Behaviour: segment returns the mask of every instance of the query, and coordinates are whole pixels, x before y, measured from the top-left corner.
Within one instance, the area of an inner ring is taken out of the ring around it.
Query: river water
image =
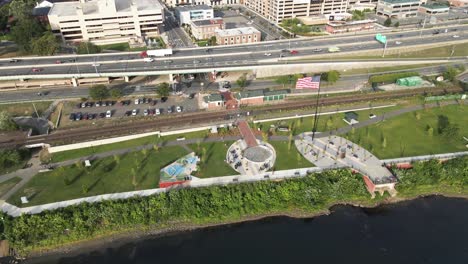
[[[283,264],[296,263],[318,263],[363,264],[368,263],[377,264],[390,263],[394,264],[405,263],[445,263],[449,264],[468,263],[468,200],[434,196],[371,209],[366,209],[347,206],[337,206],[332,209],[332,214],[308,219],[297,219],[285,217],[273,217],[256,221],[202,229],[146,239],[121,245],[111,245],[89,252],[74,253],[68,256],[52,256],[26,261],[32,263],[140,263],[156,263],[173,264],[192,263],[215,264],[233,263],[238,264],[245,263],[266,264],[279,263]]]

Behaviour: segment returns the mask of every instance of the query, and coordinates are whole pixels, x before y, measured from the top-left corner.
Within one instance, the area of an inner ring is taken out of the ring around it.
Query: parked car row
[[[145,109],[142,111],[142,115],[145,116],[150,116],[159,115],[164,113],[164,109],[162,108],[148,108],[150,109]],[[177,112],[179,113],[183,111],[183,108],[180,106],[170,106],[166,109],[166,113],[170,113]],[[125,112],[125,116],[135,116],[139,114],[140,113],[140,109],[134,109]]]
[[[90,120],[100,118],[108,118],[112,117],[112,112],[111,110],[107,110],[109,111],[98,113],[100,114],[92,113],[83,113],[79,112],[75,113],[71,113],[69,117],[69,120],[73,121],[86,120]]]
[[[96,102],[83,102],[76,105],[77,108],[79,108],[94,107],[92,106],[97,107],[104,106],[102,107],[108,106],[112,106],[117,102],[113,101],[98,101]]]

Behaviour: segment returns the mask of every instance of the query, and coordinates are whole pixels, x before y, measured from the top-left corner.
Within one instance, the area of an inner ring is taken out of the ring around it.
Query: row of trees
[[[88,239],[107,233],[134,228],[166,226],[172,223],[198,224],[219,222],[239,219],[246,216],[258,215],[293,210],[312,212],[325,209],[332,203],[339,201],[353,201],[369,199],[369,195],[366,190],[360,177],[351,173],[347,170],[336,170],[299,179],[286,180],[279,182],[269,181],[202,188],[185,189],[175,190],[153,196],[90,204],[86,203],[57,210],[44,212],[36,215],[23,215],[14,219],[3,214],[5,221],[5,229],[3,234],[15,249],[24,252],[30,249],[48,246],[56,246],[64,243]]]
[[[5,172],[9,170],[9,168],[11,168],[21,164],[27,159],[30,157],[30,152],[26,149],[20,148],[22,149],[4,149],[0,150],[0,170],[1,172]]]
[[[284,87],[285,89],[286,85],[295,85],[297,81],[299,78],[303,78],[305,76],[302,74],[296,74],[292,75],[285,75],[279,76],[275,79],[275,83],[283,85],[283,89]],[[338,81],[340,77],[340,73],[339,72],[335,70],[330,70],[332,71],[325,72],[321,74],[321,81],[325,81],[329,84],[333,84],[337,82]]]

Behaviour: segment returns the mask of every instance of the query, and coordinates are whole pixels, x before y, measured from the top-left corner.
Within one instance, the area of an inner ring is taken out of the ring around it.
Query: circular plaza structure
[[[276,158],[276,154],[275,150],[272,145],[262,141],[257,140],[256,145],[252,146],[248,146],[246,142],[242,139],[233,143],[229,148],[226,155],[226,161],[233,169],[237,171],[242,175],[257,175],[265,172],[271,170],[275,163]]]

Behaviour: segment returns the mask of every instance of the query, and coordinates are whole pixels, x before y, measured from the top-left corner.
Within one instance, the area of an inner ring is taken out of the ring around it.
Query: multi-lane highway
[[[158,58],[152,63],[145,62],[139,57],[137,52],[70,56],[70,55],[46,57],[24,58],[17,62],[11,62],[7,60],[0,60],[0,77],[24,75],[32,76],[36,75],[59,74],[70,76],[78,76],[82,74],[102,74],[106,75],[110,73],[141,72],[206,68],[213,69],[224,67],[277,64],[284,63],[286,59],[293,57],[322,54],[328,54],[327,47],[336,46],[343,52],[383,49],[383,45],[374,40],[374,35],[357,35],[353,36],[313,39],[298,39],[287,41],[266,42],[251,45],[229,46],[175,50],[174,54],[170,57]],[[443,43],[451,41],[468,41],[468,25],[455,25],[448,28],[448,33],[433,34],[433,29],[418,31],[391,33],[386,33],[388,41],[387,48],[402,48],[417,45],[435,43]],[[298,54],[292,55],[281,50],[297,50]],[[33,68],[40,68],[38,72],[33,71]],[[284,58],[280,59],[280,54],[284,54]],[[62,62],[57,65],[57,61]]]

